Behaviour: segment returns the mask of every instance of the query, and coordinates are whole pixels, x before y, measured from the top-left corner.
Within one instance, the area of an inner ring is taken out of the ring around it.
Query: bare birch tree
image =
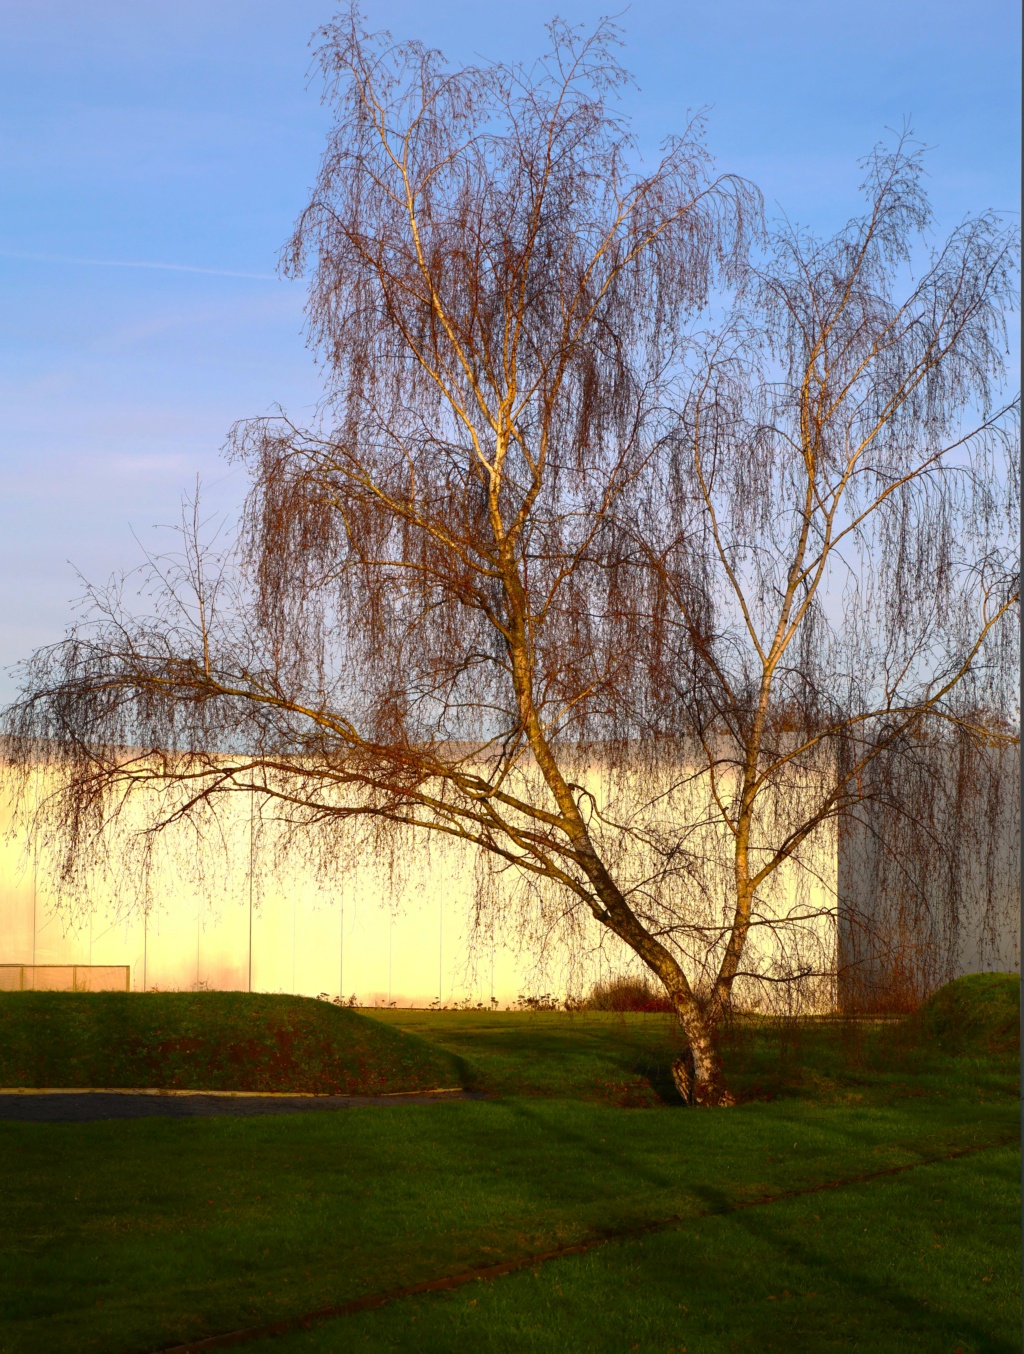
[[[667,500],[651,508],[673,520],[659,560],[669,629],[680,628],[672,696],[660,706],[651,731],[682,738],[728,846],[734,880],[719,943],[708,951],[706,1019],[714,1027],[730,1004],[753,926],[779,929],[779,918],[758,906],[775,873],[832,823],[859,822],[897,861],[901,876],[930,879],[914,902],[922,938],[929,906],[954,918],[964,871],[1001,846],[991,827],[997,801],[1020,792],[1009,758],[1019,746],[1019,396],[1006,397],[1007,311],[1016,305],[1018,239],[993,213],[965,220],[939,248],[931,247],[921,152],[906,133],[863,163],[865,210],[826,241],[782,222],[749,272],[745,292],[704,344],[667,451]],[[691,615],[693,556],[705,561],[707,585]],[[645,520],[635,546],[644,553],[659,533]],[[678,852],[678,836],[670,830],[663,851]],[[870,926],[864,914],[846,923]]]
[[[995,507],[1001,482],[983,455],[1002,423],[986,402],[1009,266],[1008,245],[991,219],[966,225],[900,306],[889,293],[923,211],[911,156],[876,157],[869,218],[826,247],[783,233],[755,265],[761,202],[749,184],[714,174],[697,120],[667,145],[659,165],[643,174],[613,96],[624,81],[609,24],[588,38],[556,22],[549,55],[531,69],[500,64],[450,71],[436,52],[363,33],[356,12],[325,30],[319,57],[336,115],[312,199],[286,253],[285,268],[310,277],[309,325],[327,385],[319,421],[303,429],[282,416],[239,425],[230,446],[252,478],[237,548],[214,559],[188,523],[184,556],[152,563],[153,610],[140,616],[117,590],[95,593],[96,617],[27,664],[24,697],[7,715],[12,748],[26,766],[45,755],[62,779],[47,809],[71,875],[136,790],[167,789],[167,810],[149,829],[210,811],[222,796],[257,794],[340,868],[352,819],[402,833],[457,839],[620,938],[663,983],[688,1046],[673,1072],[687,1102],[729,1104],[713,1033],[742,962],[762,880],[843,805],[864,758],[858,739],[880,748],[919,726],[922,709],[970,723],[952,695],[970,678],[978,694],[1012,597],[1003,554],[964,548],[936,581],[929,545],[912,534],[961,502],[943,487],[944,456],[965,456],[962,479]],[[676,790],[695,769],[712,783],[734,848],[736,904],[728,924],[693,922],[692,892],[703,887]],[[752,859],[751,843],[784,770],[837,745],[844,772],[768,857]],[[840,560],[860,582],[857,671],[829,658]],[[596,795],[589,773],[599,764],[629,786],[628,804]],[[709,339],[709,305],[731,292],[736,313]],[[688,959],[695,938],[715,979],[704,992]],[[982,433],[951,436],[958,413],[979,407]],[[767,556],[756,543],[781,522],[782,555]]]

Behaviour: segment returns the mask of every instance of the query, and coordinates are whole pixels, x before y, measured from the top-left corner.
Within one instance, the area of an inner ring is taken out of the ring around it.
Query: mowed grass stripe
[[[1011,1136],[1019,1123],[1013,1067],[962,1063],[944,1069],[941,1092],[920,1097],[879,1089],[877,1103],[845,1107],[803,1103],[753,1104],[719,1115],[666,1110],[637,1112],[544,1098],[446,1104],[384,1116],[380,1110],[260,1118],[164,1119],[72,1125],[0,1124],[0,1187],[7,1225],[0,1246],[0,1349],[6,1354],[94,1349],[109,1354],[187,1343],[214,1332],[242,1329],[522,1255],[535,1254],[665,1218],[902,1165]]]
[[[833,1228],[851,1226],[854,1265],[887,1291],[891,1272],[930,1309],[942,1307],[959,1268],[968,1273],[984,1253],[994,1275],[1017,1274],[1020,1240],[1017,1180],[1006,1151],[972,1154],[944,1165],[952,1211],[936,1210],[930,1171],[896,1172],[890,1182],[791,1194],[1005,1140],[1019,1132],[1019,1059],[974,1034],[972,1049],[945,1049],[942,1032],[907,1027],[740,1024],[726,1041],[730,1075],[745,1104],[722,1115],[666,1109],[658,1077],[672,1051],[668,1017],[450,1012],[387,1014],[366,1024],[405,1025],[447,1053],[490,1098],[383,1116],[379,1110],[263,1117],[164,1118],[82,1124],[0,1124],[0,1192],[6,1221],[0,1249],[0,1354],[94,1350],[115,1354],[193,1343],[212,1333],[241,1331],[455,1275],[623,1234],[620,1242],[480,1286],[480,1300],[463,1284],[278,1339],[317,1349],[317,1330],[371,1349],[407,1348],[405,1322],[442,1323],[422,1349],[473,1348],[443,1324],[463,1312],[482,1351],[562,1351],[537,1324],[528,1294],[548,1291],[565,1350],[593,1346],[618,1354],[636,1344],[608,1332],[650,1322],[639,1299],[649,1266],[661,1296],[658,1354],[665,1354],[677,1287],[701,1294],[705,1320],[733,1328],[735,1302],[773,1285],[789,1264],[791,1241],[802,1246],[806,1290],[842,1248]],[[868,1286],[855,1302],[841,1284],[822,1280],[857,1347],[881,1348],[893,1315]],[[933,1215],[942,1251],[926,1246],[921,1271],[907,1265],[906,1238]],[[1006,1295],[989,1328],[1001,1339],[1019,1330]],[[586,1277],[605,1272],[622,1285],[619,1302]],[[742,1251],[745,1234],[776,1238],[764,1253]],[[481,1332],[474,1314],[486,1308],[508,1329]],[[706,1217],[647,1235],[646,1225],[703,1213]],[[732,1290],[717,1280],[711,1253],[737,1278]],[[554,1294],[552,1275],[566,1275],[566,1302]],[[745,1334],[722,1351],[760,1346]],[[913,1349],[956,1349],[944,1337]],[[859,1236],[872,1213],[877,1239]],[[742,1248],[736,1256],[721,1248],[727,1235]]]
[[[275,1339],[276,1354],[449,1354],[456,1349],[482,1354],[650,1354],[846,1354],[855,1349],[876,1354],[1020,1354],[1020,1156],[1016,1149],[999,1149],[901,1174],[890,1179],[778,1201],[777,1205],[718,1214],[512,1275],[504,1281],[430,1294]]]
[[[164,1347],[158,1354],[200,1354],[204,1351],[228,1348],[264,1338],[283,1335],[331,1320],[357,1315],[411,1297],[456,1289],[469,1284],[490,1281],[562,1259],[583,1254],[618,1241],[637,1239],[702,1219],[723,1216],[815,1194],[840,1190],[1016,1144],[1018,1140],[1008,1138],[982,1144],[973,1144],[942,1155],[746,1200],[741,1200],[684,1215],[680,1214],[609,1231],[578,1243],[509,1258],[488,1266],[479,1266],[379,1293],[366,1295],[347,1302],[276,1321]]]

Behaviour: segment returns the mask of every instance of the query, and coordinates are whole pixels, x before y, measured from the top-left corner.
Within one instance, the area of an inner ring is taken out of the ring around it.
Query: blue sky
[[[315,87],[307,87],[310,34],[334,11],[314,0],[5,0],[0,55],[0,394],[0,669],[62,634],[80,589],[75,569],[96,582],[139,561],[138,538],[151,545],[154,525],[175,518],[181,493],[201,474],[210,507],[230,513],[245,488],[218,451],[233,420],[281,404],[300,417],[317,398],[317,375],[302,338],[302,286],[275,278],[276,257],[313,181],[327,120]],[[940,229],[983,207],[1015,211],[1019,204],[1019,17],[1017,0],[863,0],[854,6],[826,0],[636,0],[619,18],[628,42],[622,57],[640,84],[623,99],[645,150],[682,125],[688,110],[710,104],[709,144],[721,167],[750,177],[792,217],[825,232],[858,209],[856,159],[906,117],[930,147],[930,186]],[[459,0],[366,0],[366,23],[439,46],[453,62],[492,57],[529,59],[544,48],[543,24],[557,10],[533,0],[493,7]],[[561,1],[562,17],[591,25],[611,7],[588,0]],[[0,677],[0,700],[14,693],[11,681]]]

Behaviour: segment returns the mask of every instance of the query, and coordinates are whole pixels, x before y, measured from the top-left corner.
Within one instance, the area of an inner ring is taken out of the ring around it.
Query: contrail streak
[[[0,250],[0,257],[33,262],[96,267],[105,267],[170,271],[259,280],[280,281],[285,280],[278,275],[174,263],[85,258],[17,251]]]

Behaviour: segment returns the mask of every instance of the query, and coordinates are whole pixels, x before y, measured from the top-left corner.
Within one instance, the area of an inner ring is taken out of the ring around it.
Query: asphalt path
[[[156,1117],[186,1118],[191,1117],[236,1116],[334,1111],[354,1108],[436,1104],[448,1101],[484,1098],[478,1092],[431,1093],[384,1096],[259,1096],[203,1094],[175,1095],[98,1092],[47,1094],[0,1094],[0,1120],[30,1122],[78,1122]]]

